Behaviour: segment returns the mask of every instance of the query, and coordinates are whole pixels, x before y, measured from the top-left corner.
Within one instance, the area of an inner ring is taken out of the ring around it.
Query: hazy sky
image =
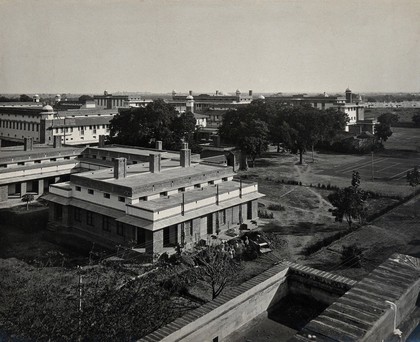
[[[303,0],[297,1],[273,0],[180,0],[176,1],[162,0],[143,1],[133,0],[21,0],[0,0],[0,93],[68,92],[77,93],[99,93],[106,89],[110,91],[139,91],[170,92],[173,88],[180,92],[191,90],[212,92],[217,89],[226,92],[233,92],[238,88],[244,91],[252,89],[256,92],[300,92],[343,91],[348,85],[355,92],[380,91],[420,91],[420,0]]]

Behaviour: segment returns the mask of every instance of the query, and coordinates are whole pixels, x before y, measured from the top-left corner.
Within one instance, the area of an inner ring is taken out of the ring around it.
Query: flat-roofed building
[[[116,110],[109,110],[97,108],[90,108],[70,109],[63,111],[55,111],[50,105],[40,106],[35,103],[29,103],[29,106],[0,106],[0,139],[13,144],[22,144],[25,138],[33,138],[35,143],[49,144],[53,144],[55,136],[60,136],[63,144],[74,145],[97,144],[100,135],[109,135],[109,124],[114,115],[118,113]]]
[[[313,96],[309,96],[306,94],[299,94],[288,96],[279,95],[265,96],[265,102],[278,102],[291,105],[308,105],[321,110],[325,110],[330,108],[334,108],[348,115],[349,120],[345,130],[353,132],[359,132],[359,128],[355,126],[364,122],[364,110],[365,106],[360,97],[360,96],[352,94],[351,90],[347,88],[345,92],[345,97],[339,96],[331,96],[325,93],[321,95]],[[363,127],[366,127],[365,122]]]
[[[27,193],[38,195],[42,195],[44,191],[48,191],[48,186],[53,183],[68,180],[71,173],[80,171],[80,165],[78,158],[83,149],[71,147],[62,147],[56,138],[57,143],[56,147],[41,145],[33,145],[33,138],[26,138],[24,146],[4,147],[0,149],[0,204],[8,204],[11,200],[20,198]]]
[[[115,166],[71,175],[68,182],[51,185],[49,194],[43,197],[50,202],[50,224],[55,229],[77,235],[108,247],[114,247],[118,244],[135,245],[134,250],[147,256],[154,257],[166,252],[170,254],[175,252],[175,247],[179,245],[188,248],[202,240],[207,241],[214,235],[232,228],[237,230],[241,224],[249,224],[257,219],[258,211],[257,200],[263,196],[258,190],[258,184],[233,180],[234,174],[232,167],[214,165],[196,161],[185,143],[183,149],[178,153],[162,151],[158,149],[132,153],[123,147],[88,148],[83,154],[83,160],[96,160],[99,164],[112,162]],[[115,157],[129,153],[123,157]]]

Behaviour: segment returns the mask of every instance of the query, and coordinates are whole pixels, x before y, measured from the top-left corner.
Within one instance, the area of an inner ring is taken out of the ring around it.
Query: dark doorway
[[[213,234],[213,214],[209,214],[208,216],[207,214],[207,234]]]

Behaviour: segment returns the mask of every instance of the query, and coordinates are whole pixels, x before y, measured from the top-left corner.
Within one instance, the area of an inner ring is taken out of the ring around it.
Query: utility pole
[[[374,180],[374,167],[373,156],[374,154],[372,150],[371,155],[371,176],[373,182]]]
[[[82,340],[82,298],[82,291],[83,281],[82,272],[82,268],[81,266],[77,266],[78,271],[79,278],[78,276],[79,282],[78,281],[79,285],[79,327],[78,325],[79,331],[79,342]]]

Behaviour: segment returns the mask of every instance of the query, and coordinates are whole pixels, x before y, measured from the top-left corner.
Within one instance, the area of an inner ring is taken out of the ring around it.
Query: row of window
[[[23,166],[29,164],[41,164],[42,162],[42,160],[33,160],[31,161],[26,161],[28,162],[23,161],[21,162],[17,162],[18,167],[19,166]],[[13,166],[13,164],[1,164],[0,167],[2,168],[6,168],[9,166]],[[70,156],[66,156],[62,158],[64,159],[62,160],[70,160]],[[50,158],[49,161],[57,161],[57,158]],[[61,159],[60,157],[59,160]]]
[[[35,131],[39,131],[39,124],[37,123],[26,122],[16,121],[3,120],[2,119],[0,127],[21,130]]]
[[[103,193],[103,197],[107,199],[111,199],[111,194],[109,193]],[[126,198],[122,196],[118,196],[118,201],[124,203],[126,200]],[[94,195],[95,191],[94,189],[87,189],[88,194],[90,195]],[[160,197],[164,197],[168,196],[168,191],[166,191],[160,193]],[[178,189],[178,193],[186,192],[185,191],[185,187],[183,187]],[[139,197],[139,201],[144,201],[148,200],[146,196],[142,197]],[[201,187],[201,183],[199,184],[195,184],[194,187],[196,189],[200,189]],[[75,186],[75,190],[79,192],[81,192],[81,187],[79,186]],[[213,185],[215,181],[210,181],[209,180],[208,185]],[[226,177],[222,178],[222,181],[227,181],[228,179],[229,178]]]
[[[81,131],[81,134],[84,134],[84,131],[89,129],[94,131],[93,133],[95,134],[97,129],[101,129],[101,126],[102,126],[102,129],[106,129],[108,132],[109,126],[109,125],[92,125],[88,126],[78,126],[76,130]],[[73,132],[73,127],[66,128],[62,128],[55,128],[55,133],[64,133]]]
[[[102,230],[108,232],[112,231],[111,230],[111,223],[113,219],[110,217],[106,216],[102,216]],[[77,222],[82,223],[82,214],[83,210],[80,208],[74,207],[74,218],[75,222]],[[86,211],[86,224],[90,226],[94,226],[95,225],[93,212],[89,211]],[[116,231],[117,235],[123,236],[125,235],[124,224],[120,222],[116,221]]]
[[[111,197],[112,196],[108,193],[103,193],[103,197],[107,199],[110,199]],[[94,195],[95,191],[92,189],[87,189],[87,193],[90,195]],[[125,202],[126,198],[122,196],[118,196],[118,201],[123,202]],[[81,192],[81,188],[80,186],[76,186],[75,189],[76,191]]]

